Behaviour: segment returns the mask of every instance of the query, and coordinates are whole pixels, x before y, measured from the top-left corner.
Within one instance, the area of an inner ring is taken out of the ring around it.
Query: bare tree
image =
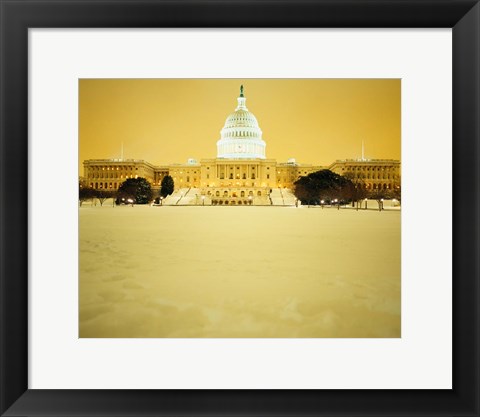
[[[111,190],[104,189],[100,189],[95,191],[95,196],[99,201],[101,206],[103,206],[103,204],[107,199],[111,198],[115,198],[116,192]]]
[[[367,198],[368,193],[365,187],[365,174],[359,172],[355,173],[348,170],[343,176],[350,181],[351,185],[345,189],[348,194],[348,199],[352,201],[352,206],[355,206],[357,211],[359,210],[360,203],[366,196]]]
[[[374,188],[374,189],[370,191],[369,196],[372,199],[376,200],[378,204],[379,211],[383,211],[384,200],[390,198],[390,191],[388,190],[383,189],[379,186],[378,188]]]

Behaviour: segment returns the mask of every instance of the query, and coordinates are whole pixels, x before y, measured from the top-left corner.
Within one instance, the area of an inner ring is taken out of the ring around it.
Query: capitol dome
[[[229,115],[221,132],[221,137],[217,144],[217,158],[246,158],[250,159],[255,158],[266,159],[265,150],[266,144],[262,137],[262,132],[259,126],[256,117],[246,108],[246,99],[243,93],[243,86],[240,87],[240,95],[237,99],[238,103],[237,107],[234,112]]]

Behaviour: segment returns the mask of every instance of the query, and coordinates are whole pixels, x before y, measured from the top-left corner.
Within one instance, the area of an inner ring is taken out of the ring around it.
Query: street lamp
[[[324,208],[324,205],[325,201],[323,200],[320,201],[322,209]]]
[[[202,196],[202,206],[204,206],[205,196]]]
[[[252,197],[250,194],[248,197],[249,201],[249,205],[253,204],[252,203]]]
[[[160,204],[162,207],[163,203],[162,205],[163,200],[163,196],[161,196],[160,199]]]

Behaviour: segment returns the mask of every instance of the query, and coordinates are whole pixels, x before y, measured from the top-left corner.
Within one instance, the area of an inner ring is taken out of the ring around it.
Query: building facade
[[[396,160],[369,159],[347,160],[337,160],[327,168],[336,173],[347,177],[356,183],[360,183],[366,190],[374,190],[379,189],[386,190],[400,187],[400,176],[401,170],[400,161]]]
[[[271,204],[270,195],[274,189],[291,189],[298,178],[322,169],[329,169],[338,174],[348,176],[368,189],[389,189],[400,186],[400,161],[394,160],[365,159],[351,160],[338,160],[327,166],[300,164],[293,158],[281,164],[274,159],[266,158],[266,142],[263,138],[263,133],[255,116],[248,110],[242,85],[235,110],[227,117],[217,142],[217,158],[196,160],[191,158],[185,164],[174,164],[155,166],[144,160],[126,159],[97,159],[84,161],[84,176],[82,181],[91,188],[115,190],[128,178],[142,177],[147,179],[155,190],[159,189],[162,180],[167,174],[173,178],[176,190],[184,190],[182,196],[193,189],[197,204],[200,198],[203,204]]]

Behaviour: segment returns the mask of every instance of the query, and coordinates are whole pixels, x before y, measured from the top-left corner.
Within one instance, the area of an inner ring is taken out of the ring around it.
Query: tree
[[[153,193],[150,184],[145,178],[140,177],[136,178],[129,178],[121,184],[118,190],[117,195],[117,204],[119,204],[122,199],[128,200],[129,199],[133,200],[137,204],[147,204],[151,202],[153,197]]]
[[[367,197],[368,193],[365,187],[364,178],[364,174],[359,172],[355,173],[349,171],[344,174],[344,177],[350,181],[351,185],[346,189],[347,193],[348,199],[352,201],[352,206],[356,204],[356,209],[358,212],[360,201]]]
[[[397,200],[401,203],[401,182],[399,178],[398,179],[396,178],[393,183],[392,189],[391,192],[391,197]]]
[[[383,189],[379,185],[378,188],[372,190],[369,194],[369,198],[376,200],[378,204],[379,211],[383,210],[383,204],[385,199],[389,199],[390,197],[390,192],[391,191]]]
[[[115,198],[116,192],[111,190],[103,189],[97,189],[99,190],[95,190],[95,197],[99,200],[101,207],[107,198]]]
[[[94,189],[84,185],[81,183],[79,183],[79,204],[81,208],[83,202],[89,200],[93,199],[95,196],[95,191]]]
[[[160,193],[159,191],[160,196],[164,198],[167,196],[172,194],[174,190],[174,182],[173,178],[169,175],[167,175],[162,179],[161,184]]]
[[[335,200],[339,200],[339,202],[351,201],[351,190],[354,186],[350,180],[329,170],[323,170],[314,172],[300,178],[294,183],[294,195],[304,204],[319,204],[322,200],[326,202],[331,202]]]

